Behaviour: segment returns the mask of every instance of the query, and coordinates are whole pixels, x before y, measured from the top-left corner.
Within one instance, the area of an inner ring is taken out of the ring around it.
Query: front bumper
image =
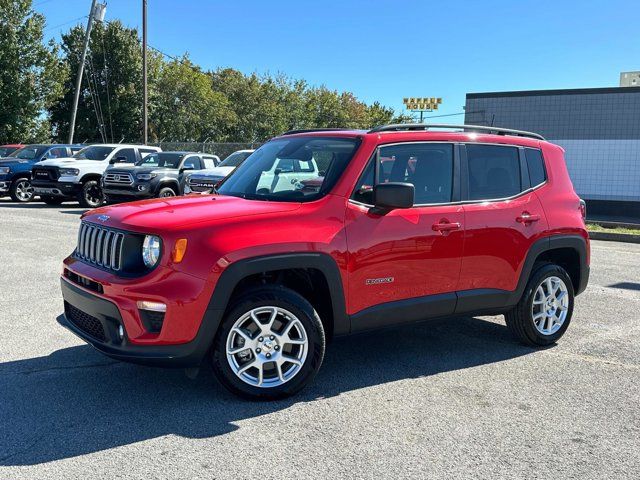
[[[55,197],[74,198],[78,196],[82,190],[82,184],[70,182],[63,182],[32,180],[31,184],[34,189],[34,194],[39,195],[43,195]]]
[[[11,185],[11,183],[10,181],[6,181],[2,180],[4,181],[0,181],[0,194],[5,194],[9,193]]]
[[[211,327],[215,322],[203,322],[195,339],[188,343],[171,345],[144,345],[134,344],[128,336],[120,310],[116,304],[85,291],[62,277],[61,282],[62,295],[64,300],[65,314],[58,317],[58,322],[73,333],[105,355],[118,360],[150,366],[175,367],[192,367],[200,365],[209,348],[215,332]],[[100,323],[104,332],[104,338],[97,338],[79,324],[71,313],[74,309]],[[124,338],[120,337],[118,332],[121,325],[124,330]]]
[[[147,199],[155,197],[155,192],[151,185],[139,183],[141,184],[135,184],[128,188],[117,188],[106,185],[102,186],[104,196],[107,202],[115,202]],[[138,188],[139,186],[143,189],[142,190]]]

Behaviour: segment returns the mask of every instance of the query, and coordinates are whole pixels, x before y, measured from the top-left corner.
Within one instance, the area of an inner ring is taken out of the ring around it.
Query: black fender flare
[[[101,187],[101,183],[102,175],[97,173],[85,173],[87,174],[83,175],[79,181],[80,184],[84,184],[86,182],[90,180],[94,180],[98,181],[99,186]]]
[[[165,187],[171,187],[176,191],[176,195],[181,195],[181,190],[179,181],[175,178],[171,177],[162,177],[156,181],[154,190],[154,194],[158,194],[161,189]]]
[[[514,305],[518,302],[521,297],[528,282],[535,263],[539,256],[548,251],[563,248],[569,248],[576,251],[579,257],[579,281],[575,288],[575,295],[582,293],[586,288],[588,282],[589,272],[589,266],[587,263],[587,243],[583,236],[577,235],[555,235],[540,239],[533,244],[529,250],[519,278],[518,284],[516,289],[513,293]]]
[[[334,323],[334,333],[338,335],[348,333],[350,329],[349,319],[346,312],[346,304],[343,284],[339,268],[336,262],[330,255],[322,253],[286,253],[248,258],[233,263],[226,268],[218,280],[206,312],[224,312],[228,305],[232,292],[241,280],[251,275],[267,271],[284,270],[299,268],[309,268],[316,269],[324,275],[330,292]],[[212,321],[206,318],[202,321]]]

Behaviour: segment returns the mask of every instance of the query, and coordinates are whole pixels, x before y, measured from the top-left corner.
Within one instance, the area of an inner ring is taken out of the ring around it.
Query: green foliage
[[[31,0],[0,0],[0,143],[42,141],[50,138],[49,127],[44,111],[61,91],[61,81],[65,73],[57,57],[57,48],[54,44],[44,45],[43,38],[44,17],[32,10]]]
[[[337,127],[363,129],[394,121],[394,111],[376,102],[370,105],[360,102],[351,92],[339,92],[323,86],[310,86],[303,80],[291,79],[282,74],[272,75],[245,74],[230,68],[205,72],[186,56],[169,61],[151,48],[148,53],[149,137],[150,142],[261,142],[290,129]],[[84,25],[77,25],[62,36],[60,45],[44,45],[42,39],[44,18],[31,10],[31,0],[0,0],[0,142],[44,140],[51,137],[60,142],[67,141],[77,71],[84,39]],[[141,43],[136,29],[126,28],[119,20],[106,23],[94,22],[80,94],[75,130],[75,142],[139,142],[142,137],[142,60]]]
[[[75,141],[82,142],[139,141],[141,137],[142,107],[142,53],[137,31],[123,26],[118,20],[107,24],[95,22],[91,33],[90,48],[87,57],[78,106],[75,135]],[[63,61],[69,74],[65,78],[63,89],[64,93],[50,109],[50,116],[54,134],[59,141],[67,141],[71,108],[73,100],[76,77],[84,40],[84,27],[78,25],[62,36],[62,45]],[[154,73],[160,60],[157,56],[150,56],[150,84],[154,79]]]

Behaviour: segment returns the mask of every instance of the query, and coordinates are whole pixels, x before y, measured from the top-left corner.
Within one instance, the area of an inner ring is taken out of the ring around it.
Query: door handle
[[[540,220],[540,215],[535,214],[531,214],[528,212],[524,212],[519,216],[515,218],[518,223],[522,223],[526,225]]]
[[[461,224],[457,222],[452,222],[442,221],[438,223],[434,223],[431,228],[435,231],[446,232],[460,229],[461,228]]]

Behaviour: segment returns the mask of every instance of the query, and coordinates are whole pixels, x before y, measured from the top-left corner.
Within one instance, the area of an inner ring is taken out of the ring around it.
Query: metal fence
[[[208,153],[216,155],[222,159],[226,158],[230,154],[238,150],[258,148],[261,144],[259,143],[208,143],[186,142],[160,142],[162,143],[149,144],[152,145],[161,147],[163,151],[190,151]]]

